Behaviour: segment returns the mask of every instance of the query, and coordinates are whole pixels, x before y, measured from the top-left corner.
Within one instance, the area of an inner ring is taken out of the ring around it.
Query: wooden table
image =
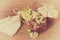
[[[29,36],[26,30],[27,30],[27,29],[26,25],[23,25],[13,37],[12,35],[12,37],[8,35],[1,32],[0,33],[0,40],[60,40],[60,20],[59,22],[60,18],[58,18],[58,20],[50,29],[45,32],[40,34],[40,36],[35,39],[33,39],[30,37]],[[0,6],[1,4],[0,9],[0,18],[3,18],[7,16],[8,15],[14,15],[14,12],[13,14],[12,9],[19,8],[21,9],[22,8],[25,6],[28,6],[34,9],[34,10],[38,8],[37,7],[41,6],[41,3],[44,2],[50,2],[55,4],[58,10],[60,10],[59,6],[60,8],[60,5],[59,0],[49,0],[51,1],[47,0],[0,0]],[[59,15],[60,15],[60,14],[59,13]]]

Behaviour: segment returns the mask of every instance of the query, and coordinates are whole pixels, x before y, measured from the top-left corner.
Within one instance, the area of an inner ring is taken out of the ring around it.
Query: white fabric
[[[0,31],[1,31],[11,36],[13,36],[17,31],[21,25],[20,20],[18,16],[11,16],[13,17],[9,17],[2,19],[0,19]]]
[[[58,11],[55,7],[54,5],[46,3],[48,4],[45,4],[44,2],[43,6],[38,8],[37,11],[43,15],[45,17],[56,18],[58,17]]]

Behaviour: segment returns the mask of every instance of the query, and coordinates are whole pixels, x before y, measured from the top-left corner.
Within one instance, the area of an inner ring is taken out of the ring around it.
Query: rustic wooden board
[[[0,6],[1,4],[0,9],[0,18],[6,17],[8,15],[13,15],[13,13],[11,9],[17,8],[21,8],[20,9],[24,7],[24,6],[28,6],[34,9],[34,11],[37,7],[41,6],[41,3],[44,2],[48,2],[49,4],[49,2],[53,3],[57,6],[57,10],[58,8],[59,10],[60,11],[60,4],[60,0],[0,0]],[[59,16],[58,20],[56,24],[51,27],[50,29],[45,32],[41,34],[40,35],[38,38],[34,39],[30,38],[26,31],[27,28],[26,25],[22,25],[24,26],[20,29],[19,30],[16,34],[17,35],[15,35],[11,37],[7,35],[2,32],[0,32],[0,40],[60,40],[60,17]],[[60,14],[60,12],[59,13],[59,15],[60,15]]]

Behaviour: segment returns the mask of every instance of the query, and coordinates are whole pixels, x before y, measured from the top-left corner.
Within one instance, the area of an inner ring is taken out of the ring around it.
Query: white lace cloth
[[[11,16],[13,17],[9,17],[2,19],[0,19],[0,31],[5,33],[11,36],[13,36],[17,31],[21,25],[20,20],[18,16]]]

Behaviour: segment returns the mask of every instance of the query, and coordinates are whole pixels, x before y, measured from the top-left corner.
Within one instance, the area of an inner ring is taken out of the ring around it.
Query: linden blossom
[[[44,17],[39,13],[35,11],[34,11],[30,8],[25,8],[22,10],[17,12],[17,14],[21,16],[22,18],[23,21],[24,19],[24,23],[28,25],[30,25],[30,22],[32,27],[29,27],[32,28],[28,30],[31,30],[29,33],[32,38],[34,38],[38,36],[40,34],[38,32],[31,32],[36,30],[37,31],[39,29],[39,25],[38,27],[37,24],[39,24],[43,21]],[[36,22],[34,22],[35,19]],[[30,11],[30,9],[31,9],[31,10]],[[32,26],[32,25],[33,25],[34,26]],[[36,24],[36,25],[35,25],[35,24]],[[37,29],[37,28],[38,28],[38,29]]]

